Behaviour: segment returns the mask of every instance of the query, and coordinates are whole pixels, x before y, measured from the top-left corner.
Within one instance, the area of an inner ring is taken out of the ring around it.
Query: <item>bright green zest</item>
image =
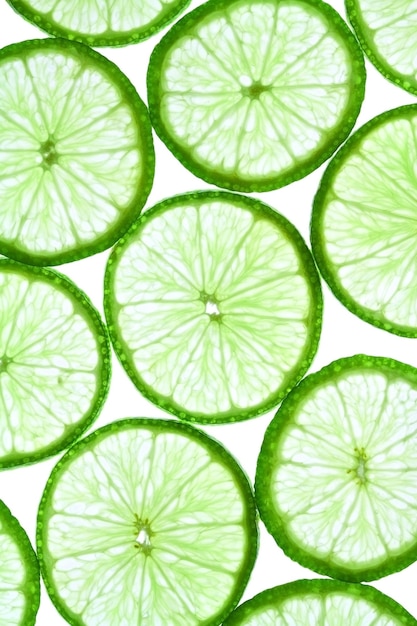
[[[181,19],[157,45],[151,57],[148,73],[148,98],[152,122],[159,136],[178,159],[197,176],[218,186],[240,191],[265,191],[283,186],[308,174],[329,157],[348,135],[357,117],[364,94],[365,76],[362,54],[355,39],[339,15],[328,5],[318,0],[210,0]]]
[[[264,591],[242,605],[224,622],[224,626],[417,626],[417,622],[401,605],[372,587],[335,581],[319,580],[301,580]]]
[[[33,462],[56,453],[68,446],[89,426],[99,413],[107,393],[110,373],[110,351],[106,330],[97,313],[87,298],[71,281],[54,271],[28,267],[8,261],[0,261],[0,469]]]
[[[348,16],[365,53],[378,70],[388,79],[400,87],[412,93],[417,95],[417,0],[345,0]]]
[[[417,337],[417,312],[416,209],[417,181],[415,174],[415,163],[417,159],[417,105],[411,105],[389,111],[368,122],[351,137],[333,159],[324,175],[314,203],[311,232],[313,252],[322,275],[341,302],[354,313],[366,321],[393,333],[409,337]]]
[[[417,429],[415,408],[417,400],[417,369],[390,359],[359,355],[334,362],[319,372],[307,377],[285,400],[266,432],[258,462],[256,478],[256,495],[262,519],[277,542],[289,556],[303,565],[324,575],[351,581],[373,580],[403,569],[417,559]]]
[[[151,131],[146,109],[132,85],[114,64],[82,44],[56,39],[46,39],[13,44],[0,51],[0,252],[19,261],[36,265],[53,265],[75,260],[98,252],[112,245],[125,231],[140,212],[151,187],[154,163]]]
[[[174,421],[132,419],[113,423],[97,431],[75,445],[54,468],[40,503],[38,522],[38,550],[42,573],[49,593],[59,612],[74,626],[129,626],[133,625],[196,626],[218,626],[239,601],[247,582],[257,553],[256,508],[249,483],[237,463],[221,445],[194,428]]]
[[[202,192],[174,197],[147,211],[115,248],[109,260],[105,282],[105,310],[111,338],[121,362],[141,392],[160,407],[184,419],[202,422],[228,422],[246,419],[269,410],[282,399],[306,371],[316,350],[321,326],[321,292],[318,277],[310,254],[299,234],[287,220],[262,203],[238,195],[222,192]]]
[[[188,5],[190,0],[8,0],[9,4],[17,11],[36,26],[53,35],[79,41],[91,46],[120,46],[127,45],[141,41],[153,35],[172,21]]]
[[[12,515],[4,503],[0,499],[0,548],[1,554],[0,577],[0,626],[34,626],[40,601],[40,581],[38,561],[28,538],[25,532],[18,522]]]

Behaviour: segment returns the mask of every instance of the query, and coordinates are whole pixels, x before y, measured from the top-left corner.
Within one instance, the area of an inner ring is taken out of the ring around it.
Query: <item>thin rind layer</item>
[[[322,575],[353,583],[376,580],[404,569],[417,560],[417,536],[414,544],[401,554],[391,557],[377,566],[363,567],[359,570],[333,565],[298,546],[287,531],[285,523],[279,518],[270,496],[270,484],[276,456],[276,443],[293,417],[302,401],[321,384],[330,380],[335,376],[339,376],[341,371],[345,373],[350,371],[373,370],[377,369],[388,376],[400,376],[417,389],[417,369],[409,365],[390,358],[359,354],[354,356],[336,360],[319,371],[306,377],[285,399],[266,430],[257,464],[255,483],[255,496],[260,516],[268,531],[273,537],[278,545],[288,557],[305,567]]]
[[[350,137],[331,160],[324,173],[314,199],[310,227],[311,243],[313,255],[320,273],[337,299],[351,312],[364,321],[384,330],[399,336],[411,338],[417,337],[417,328],[393,323],[378,318],[374,312],[362,306],[355,301],[337,279],[332,263],[325,251],[325,233],[323,229],[323,219],[326,206],[326,195],[332,188],[334,179],[337,175],[339,169],[349,158],[350,154],[358,150],[360,144],[369,132],[388,121],[393,121],[398,118],[405,118],[417,115],[417,105],[413,104],[396,108],[385,112],[375,117],[365,124]]]
[[[310,252],[301,236],[293,225],[284,217],[260,201],[236,194],[220,191],[210,191],[208,192],[193,192],[168,198],[145,212],[132,226],[128,233],[118,241],[109,258],[106,269],[104,283],[104,307],[108,330],[113,347],[120,362],[138,390],[155,405],[183,420],[204,424],[237,422],[261,415],[275,407],[290,391],[304,375],[310,366],[317,349],[322,327],[322,296],[320,280]],[[245,410],[230,412],[209,416],[189,412],[172,400],[157,393],[143,380],[129,355],[130,351],[117,328],[117,314],[114,307],[113,298],[115,275],[118,259],[123,253],[125,247],[140,228],[148,219],[173,207],[192,203],[192,201],[223,200],[251,210],[275,222],[281,230],[286,232],[296,248],[304,273],[308,278],[311,296],[310,333],[309,341],[304,350],[302,358],[287,380],[285,388],[279,390],[269,401]]]
[[[111,352],[108,332],[99,314],[86,294],[79,289],[69,278],[51,269],[28,266],[11,260],[0,260],[0,272],[7,270],[14,272],[19,272],[24,275],[30,280],[38,279],[49,282],[71,300],[74,309],[87,323],[97,341],[100,366],[98,373],[98,382],[96,394],[91,403],[90,410],[83,420],[75,424],[65,436],[44,448],[24,456],[20,454],[14,458],[12,454],[6,458],[0,458],[0,470],[34,463],[54,455],[60,452],[72,444],[94,423],[101,411],[109,391],[111,374]]]
[[[224,626],[238,626],[245,623],[245,620],[255,613],[263,609],[266,610],[270,607],[279,607],[285,601],[294,598],[302,598],[309,593],[317,594],[323,598],[330,594],[339,592],[360,599],[366,600],[381,610],[381,614],[385,617],[393,617],[405,626],[417,626],[417,620],[394,600],[371,586],[343,582],[334,580],[318,579],[296,581],[265,590],[239,606],[224,622]]]
[[[151,125],[147,109],[133,85],[124,73],[115,64],[99,53],[93,50],[84,44],[64,39],[47,39],[29,40],[9,45],[0,50],[0,64],[16,57],[24,56],[27,52],[57,49],[60,54],[65,54],[66,49],[82,59],[85,65],[91,64],[107,75],[110,81],[115,85],[132,112],[141,138],[142,152],[142,170],[141,179],[134,197],[128,206],[124,209],[122,217],[109,229],[93,241],[62,252],[50,253],[43,255],[25,252],[6,241],[2,241],[0,227],[0,254],[25,264],[41,266],[58,265],[82,259],[96,254],[111,247],[128,229],[135,219],[139,216],[151,190],[153,182],[155,165],[155,159]]]
[[[180,14],[184,11],[189,4],[191,0],[177,0],[177,3],[160,17],[155,19],[145,27],[124,31],[119,33],[111,31],[105,34],[97,35],[90,35],[65,28],[57,22],[38,12],[33,8],[24,0],[7,0],[13,9],[36,27],[51,35],[77,41],[93,47],[120,47],[138,43],[151,37],[171,23]]]
[[[417,80],[413,80],[396,71],[394,66],[389,64],[379,53],[378,48],[372,45],[372,38],[367,36],[367,32],[368,28],[361,12],[359,0],[345,0],[345,6],[349,21],[354,31],[362,49],[367,57],[382,76],[397,86],[405,90],[414,95],[417,95]]]
[[[253,493],[247,477],[244,471],[238,463],[224,447],[218,441],[192,426],[171,420],[166,420],[146,418],[128,418],[111,423],[93,432],[70,448],[53,469],[46,484],[39,507],[37,521],[37,550],[41,574],[49,595],[58,612],[73,626],[85,626],[84,622],[66,607],[52,578],[49,573],[53,558],[47,548],[46,528],[51,509],[51,503],[57,482],[66,469],[77,456],[90,448],[113,432],[128,429],[144,428],[163,433],[172,432],[181,434],[189,438],[202,442],[210,452],[211,457],[224,466],[233,474],[236,481],[236,487],[240,489],[242,500],[246,509],[246,525],[248,540],[248,549],[240,573],[236,579],[235,585],[227,605],[222,613],[201,624],[201,626],[217,626],[225,619],[238,603],[246,587],[258,553],[258,517]]]
[[[332,23],[339,37],[344,40],[350,52],[353,67],[350,101],[343,119],[334,129],[325,145],[307,160],[276,176],[252,181],[236,176],[227,176],[215,170],[211,170],[198,162],[171,135],[160,114],[161,93],[159,79],[162,73],[166,54],[175,43],[186,31],[190,30],[209,14],[225,10],[231,6],[229,0],[210,0],[199,7],[188,13],[175,24],[155,47],[151,56],[147,76],[148,105],[152,125],[157,134],[174,156],[190,171],[198,178],[222,188],[240,192],[258,192],[269,191],[283,187],[306,176],[316,169],[334,153],[351,132],[361,108],[365,93],[366,72],[362,52],[353,34],[338,13],[329,5],[319,0],[302,0],[305,4],[319,9]],[[283,0],[274,0],[278,3]]]
[[[28,537],[18,520],[13,516],[8,508],[2,500],[0,500],[0,519],[2,524],[15,541],[16,545],[20,552],[26,571],[25,587],[26,605],[25,611],[21,621],[21,626],[34,626],[40,602],[40,572],[38,560]]]

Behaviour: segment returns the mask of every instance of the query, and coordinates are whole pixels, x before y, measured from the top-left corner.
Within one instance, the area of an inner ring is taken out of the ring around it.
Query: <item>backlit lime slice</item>
[[[153,402],[181,418],[202,422],[221,422],[242,420],[266,412],[279,402],[306,371],[316,350],[321,326],[321,292],[318,277],[310,254],[299,234],[287,220],[262,203],[242,196],[223,192],[201,192],[170,198],[146,212],[114,249],[108,264],[105,282],[105,309],[111,337],[120,360],[139,390]]]
[[[110,352],[106,330],[97,313],[87,298],[71,281],[54,271],[28,267],[9,261],[0,261],[0,468],[33,462],[56,453],[70,444],[89,426],[99,413],[107,393],[110,371]]]
[[[222,187],[240,191],[263,191],[281,187],[310,173],[332,154],[349,133],[357,117],[364,94],[365,75],[362,54],[356,41],[342,19],[329,5],[317,0],[210,0],[185,16],[171,29],[153,51],[148,71],[148,98],[152,122],[157,133],[178,159],[198,177]]]
[[[8,0],[9,4],[17,11],[36,26],[53,35],[79,41],[92,46],[121,46],[135,43],[150,37],[168,24],[188,5],[190,0]]]
[[[257,531],[255,506],[249,483],[237,463],[221,445],[194,428],[174,421],[131,419],[110,424],[73,446],[53,470],[40,504],[38,523],[38,552],[43,576],[49,593],[59,612],[74,626],[129,626],[133,625],[168,626],[218,626],[237,603],[246,585],[257,551]]]
[[[46,39],[13,44],[0,51],[0,253],[22,262],[39,265],[59,264],[94,254],[112,245],[125,231],[140,212],[150,190],[153,174],[153,150],[150,126],[146,109],[130,82],[114,64],[84,45],[57,39]]]
[[[34,626],[40,600],[39,565],[35,554],[26,533],[4,503],[0,499],[0,547],[1,555],[0,578],[0,626]]]
[[[301,580],[264,591],[242,605],[224,622],[224,626],[356,626],[417,626],[417,622],[401,605],[372,587],[335,581],[318,579],[316,580]]]
[[[387,358],[358,355],[334,362],[317,373],[307,377],[286,399],[266,432],[258,462],[256,481],[256,493],[262,519],[277,542],[291,558],[322,574],[354,582],[377,579],[404,568],[417,559],[417,425],[416,414],[417,392],[417,369]]]
[[[417,337],[417,270],[415,250],[416,244],[416,208],[417,180],[415,174],[415,164],[417,160],[417,105],[411,105],[389,111],[368,122],[351,137],[332,160],[324,175],[314,203],[311,231],[313,251],[321,273],[334,293],[348,309],[366,321],[396,334],[411,337]]]
[[[409,92],[417,95],[417,0],[345,0],[349,19],[367,56],[379,71],[388,79]]]

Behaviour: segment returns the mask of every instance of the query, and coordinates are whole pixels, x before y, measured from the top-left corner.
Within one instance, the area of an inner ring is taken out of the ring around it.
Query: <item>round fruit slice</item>
[[[240,191],[264,191],[280,187],[305,176],[327,159],[347,136],[356,120],[364,96],[365,75],[362,54],[353,36],[338,14],[328,5],[318,0],[211,0],[188,14],[175,25],[156,47],[151,57],[148,73],[148,98],[152,122],[158,135],[179,160],[198,177],[222,187]]]
[[[395,2],[388,0],[345,0],[348,16],[365,53],[380,73],[400,87],[412,93],[417,95],[417,0],[399,0]]]
[[[146,419],[131,419],[113,423],[97,431],[75,445],[56,466],[51,475],[41,501],[38,520],[38,552],[43,576],[49,593],[59,612],[74,626],[141,624],[172,626],[218,626],[237,603],[245,587],[257,553],[256,508],[248,481],[236,462],[222,446],[198,430],[178,422]]]
[[[132,44],[150,37],[167,25],[189,4],[190,0],[70,0],[8,0],[9,4],[17,11],[36,26],[53,35],[79,41],[91,46],[120,46]]]
[[[404,568],[417,559],[417,428],[416,420],[417,384],[417,369],[387,358],[358,355],[354,357],[339,360],[303,380],[284,402],[266,432],[258,462],[256,478],[256,493],[261,515],[269,531],[286,554],[303,565],[322,574],[354,582],[377,579]]]
[[[0,579],[0,626],[34,626],[40,601],[40,578],[38,561],[26,533],[4,503],[0,499],[0,544],[1,556]]]
[[[152,138],[147,111],[132,85],[114,64],[84,45],[57,39],[45,39],[14,44],[0,51],[0,253],[23,262],[36,265],[53,265],[75,260],[94,254],[112,245],[127,229],[140,212],[151,187],[154,165]]]
[[[336,155],[326,170],[314,202],[311,231],[313,253],[322,274],[337,298],[352,312],[369,323],[401,336],[417,337],[417,269],[415,251],[416,239],[415,234],[417,181],[413,167],[417,159],[417,105],[411,105],[388,111],[368,122],[351,137]]]
[[[322,626],[339,626],[343,624],[351,626],[417,626],[417,622],[401,605],[372,587],[329,580],[301,580],[267,590],[259,594],[236,609],[224,623],[224,626],[287,626],[291,625],[308,626],[315,624]]]
[[[221,422],[242,420],[266,412],[278,403],[307,370],[316,350],[321,327],[321,293],[319,280],[310,254],[299,234],[287,220],[265,205],[252,199],[224,192],[199,192],[168,199],[145,213],[124,239],[117,244],[109,260],[105,282],[105,308],[111,338],[121,362],[138,389],[155,404],[181,418],[202,422]]]
[[[56,453],[71,444],[96,418],[107,394],[110,374],[110,349],[106,330],[98,314],[86,296],[68,279],[54,271],[21,265],[11,261],[0,261],[0,468],[15,466],[33,462]]]

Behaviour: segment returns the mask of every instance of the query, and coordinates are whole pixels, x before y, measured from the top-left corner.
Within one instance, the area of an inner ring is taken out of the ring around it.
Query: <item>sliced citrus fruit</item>
[[[373,580],[403,569],[417,559],[417,431],[415,407],[417,400],[417,369],[387,358],[358,355],[336,361],[316,373],[305,378],[283,403],[267,430],[259,457],[256,478],[256,493],[262,519],[280,547],[294,560],[322,574],[354,582]]]
[[[74,445],[53,470],[40,504],[38,520],[38,551],[43,577],[52,600],[61,614],[74,626],[121,626],[135,624],[174,626],[181,624],[189,626],[218,626],[237,603],[245,587],[257,553],[256,509],[249,482],[237,463],[221,445],[194,428],[174,421],[131,419],[109,424]]]
[[[141,41],[153,35],[172,21],[189,4],[190,0],[33,0],[8,0],[9,4],[19,13],[36,26],[53,35],[79,41],[91,46],[123,46]]]
[[[98,314],[86,296],[68,279],[54,271],[26,266],[10,261],[0,261],[0,411],[2,415],[0,426],[0,469],[36,461],[56,453],[69,445],[89,426],[99,413],[107,393],[110,373],[110,349],[106,330]]]
[[[154,164],[152,139],[147,110],[129,81],[114,64],[82,44],[56,39],[45,39],[14,44],[0,50],[0,252],[19,261],[36,265],[55,265],[91,255],[112,245],[125,231],[139,214],[151,187]]]
[[[345,0],[348,16],[363,49],[370,60],[382,75],[400,87],[412,93],[417,95],[417,0],[398,0],[394,3],[390,0]]]
[[[417,621],[400,605],[392,599],[372,587],[331,580],[302,580],[279,586],[262,592],[236,609],[224,623],[224,626],[310,626],[314,624],[322,626],[398,626],[417,626]]]
[[[25,531],[4,503],[0,499],[0,542],[1,556],[0,579],[0,626],[34,626],[40,601],[40,578],[38,561]]]
[[[221,422],[242,420],[265,412],[277,404],[302,376],[309,366],[316,350],[321,327],[321,288],[311,255],[298,232],[286,219],[259,201],[224,192],[198,192],[170,198],[148,210],[116,246],[109,260],[105,281],[105,309],[111,338],[121,362],[138,389],[155,404],[181,418],[202,422]]]
[[[385,112],[364,125],[343,146],[327,168],[314,202],[311,230],[313,252],[321,273],[338,299],[353,313],[372,324],[399,335],[417,338],[417,289],[415,247],[415,237],[417,180],[415,174],[415,163],[417,159],[417,105],[411,105]]]
[[[351,32],[338,14],[321,0],[233,0],[226,3],[222,0],[211,0],[188,14],[175,25],[154,49],[148,71],[148,97],[151,119],[157,133],[177,158],[198,177],[222,187],[240,191],[263,191],[281,187],[310,173],[332,154],[349,133],[359,112],[364,93],[365,76],[362,53]]]

